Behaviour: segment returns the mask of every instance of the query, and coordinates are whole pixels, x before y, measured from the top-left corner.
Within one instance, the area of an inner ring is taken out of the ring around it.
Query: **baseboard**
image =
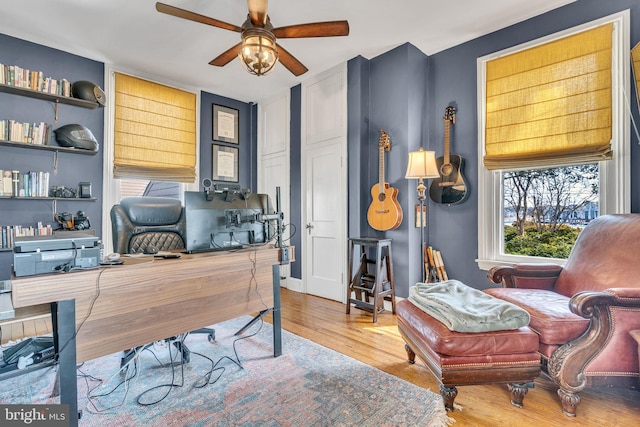
[[[293,291],[302,293],[304,291],[303,287],[303,283],[301,279],[291,277],[287,277],[287,289]]]
[[[282,281],[282,287],[286,287],[289,290],[297,292],[302,293],[304,292],[302,279],[292,278],[294,277],[288,277],[287,279]],[[384,305],[385,310],[392,311],[392,306],[391,301],[385,300]],[[401,300],[406,298],[395,296],[396,303]]]

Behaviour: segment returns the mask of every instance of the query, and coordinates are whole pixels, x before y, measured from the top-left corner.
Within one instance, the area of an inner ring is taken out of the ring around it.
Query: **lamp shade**
[[[273,68],[278,60],[278,55],[275,38],[272,33],[260,28],[254,28],[243,31],[243,37],[242,44],[239,50],[238,55],[242,63],[249,73],[260,76],[269,73]]]
[[[409,158],[405,178],[408,179],[433,178],[440,177],[436,163],[434,151],[425,151],[422,147],[417,151],[409,152]]]

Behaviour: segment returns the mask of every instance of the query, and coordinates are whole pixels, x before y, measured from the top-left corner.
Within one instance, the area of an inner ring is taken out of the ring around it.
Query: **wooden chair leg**
[[[405,349],[407,353],[408,357],[408,362],[411,364],[415,364],[415,357],[416,355],[414,351],[410,348],[408,344],[405,344]]]
[[[456,386],[450,387],[445,386],[440,384],[440,393],[443,399],[444,405],[446,410],[450,412],[454,411],[454,401],[456,397],[458,392]]]
[[[521,408],[523,407],[523,400],[528,391],[529,388],[533,388],[533,383],[517,384],[509,383],[508,388],[511,394],[511,403],[515,406]]]

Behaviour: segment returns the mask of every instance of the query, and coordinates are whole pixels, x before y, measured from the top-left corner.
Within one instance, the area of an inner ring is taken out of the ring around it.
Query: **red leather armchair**
[[[580,402],[579,392],[586,387],[621,386],[636,388],[640,386],[637,344],[629,332],[640,329],[640,214],[602,215],[594,220],[581,232],[564,267],[550,264],[521,264],[508,267],[493,267],[488,274],[489,280],[504,287],[484,290],[489,294],[516,304],[528,311],[531,316],[530,327],[539,335],[539,351],[543,368],[558,385],[563,412],[573,417]]]

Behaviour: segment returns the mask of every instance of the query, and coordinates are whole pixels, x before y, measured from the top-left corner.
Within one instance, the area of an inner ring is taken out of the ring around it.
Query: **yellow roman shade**
[[[486,112],[484,165],[489,170],[526,168],[595,162],[611,158],[612,118],[612,39],[613,23],[602,26],[486,62]]]
[[[196,95],[188,92],[118,73],[115,74],[114,178],[134,178],[161,181],[196,182]]]
[[[637,43],[631,51],[631,56],[634,75],[634,79],[635,83],[637,99],[639,103],[639,109],[640,107],[640,43]]]

